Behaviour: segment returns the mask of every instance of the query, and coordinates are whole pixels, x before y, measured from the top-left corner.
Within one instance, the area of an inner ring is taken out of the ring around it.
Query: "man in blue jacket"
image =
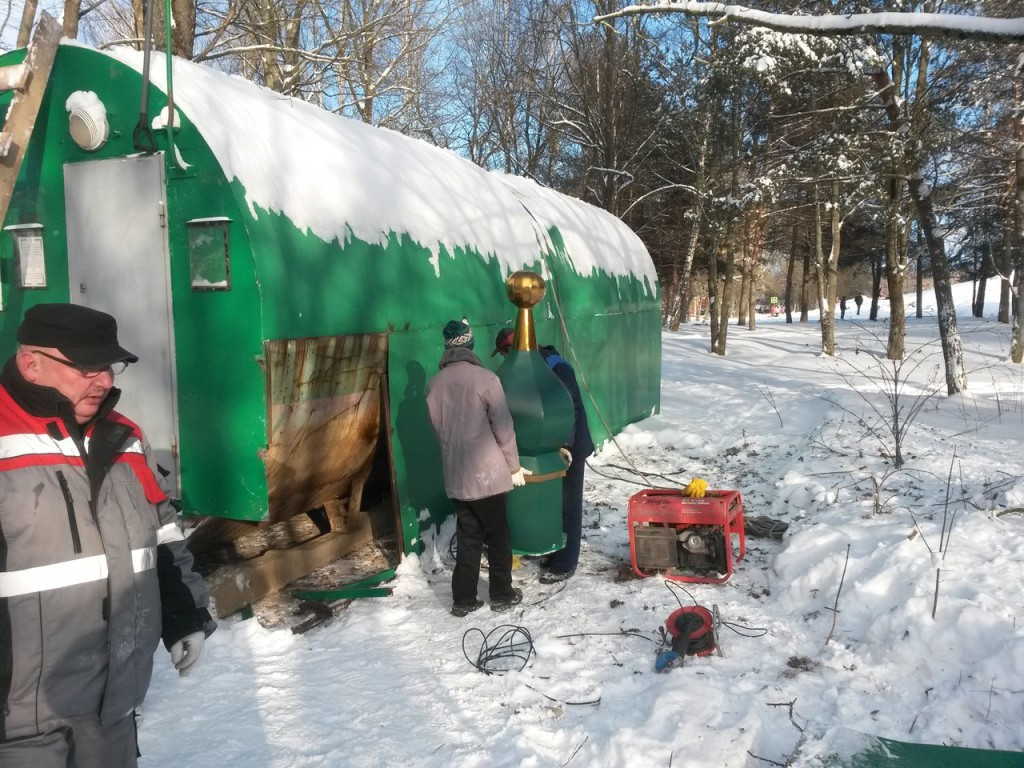
[[[582,532],[584,474],[587,458],[593,454],[595,448],[589,428],[580,390],[573,368],[559,353],[553,345],[538,347],[542,357],[570,394],[574,408],[574,429],[568,445],[572,461],[563,480],[562,493],[563,530],[567,536],[564,548],[548,556],[545,561],[547,570],[540,576],[539,582],[547,584],[563,581],[573,576],[579,560]]]
[[[539,351],[547,364],[569,393],[574,407],[574,429],[567,446],[571,455],[571,463],[562,482],[562,504],[563,530],[566,535],[566,542],[564,548],[541,559],[545,569],[538,581],[547,584],[561,582],[573,576],[578,563],[581,548],[584,476],[586,460],[595,450],[575,373],[572,367],[559,353],[555,346],[539,346]],[[494,354],[507,355],[510,351],[514,332],[512,328],[504,328],[496,335]]]

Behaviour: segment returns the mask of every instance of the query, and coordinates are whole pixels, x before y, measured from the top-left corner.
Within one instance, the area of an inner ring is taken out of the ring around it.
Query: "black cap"
[[[503,328],[498,333],[495,340],[495,348],[491,354],[492,357],[501,352],[505,352],[509,350],[513,342],[514,332],[513,328]]]
[[[106,313],[77,304],[39,304],[28,309],[16,335],[19,344],[57,349],[72,362],[85,366],[102,366],[121,361],[135,363],[139,358],[120,346],[117,339],[117,326],[115,318]]]

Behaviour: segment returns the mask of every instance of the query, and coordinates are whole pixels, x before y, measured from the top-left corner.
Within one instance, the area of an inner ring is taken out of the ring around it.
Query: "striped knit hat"
[[[443,330],[445,348],[448,349],[459,347],[463,347],[472,350],[474,345],[474,339],[472,330],[467,323],[456,320],[451,320],[446,325]]]

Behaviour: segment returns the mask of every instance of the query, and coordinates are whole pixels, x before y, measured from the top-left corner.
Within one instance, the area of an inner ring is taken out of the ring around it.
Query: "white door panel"
[[[65,185],[70,301],[110,313],[117,319],[119,343],[141,359],[117,377],[115,385],[123,391],[117,410],[139,423],[151,444],[159,465],[172,474],[168,479],[174,492],[178,496],[178,443],[173,328],[166,229],[163,224],[165,207],[164,166],[160,155],[69,164],[65,166]]]

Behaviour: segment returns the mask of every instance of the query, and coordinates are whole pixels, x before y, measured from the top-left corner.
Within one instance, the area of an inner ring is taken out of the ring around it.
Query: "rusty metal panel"
[[[372,465],[380,425],[381,385],[387,367],[387,334],[368,334],[266,341],[265,349],[268,395],[268,446],[265,457],[268,486],[269,522],[276,522],[348,496],[354,485],[359,490]]]

